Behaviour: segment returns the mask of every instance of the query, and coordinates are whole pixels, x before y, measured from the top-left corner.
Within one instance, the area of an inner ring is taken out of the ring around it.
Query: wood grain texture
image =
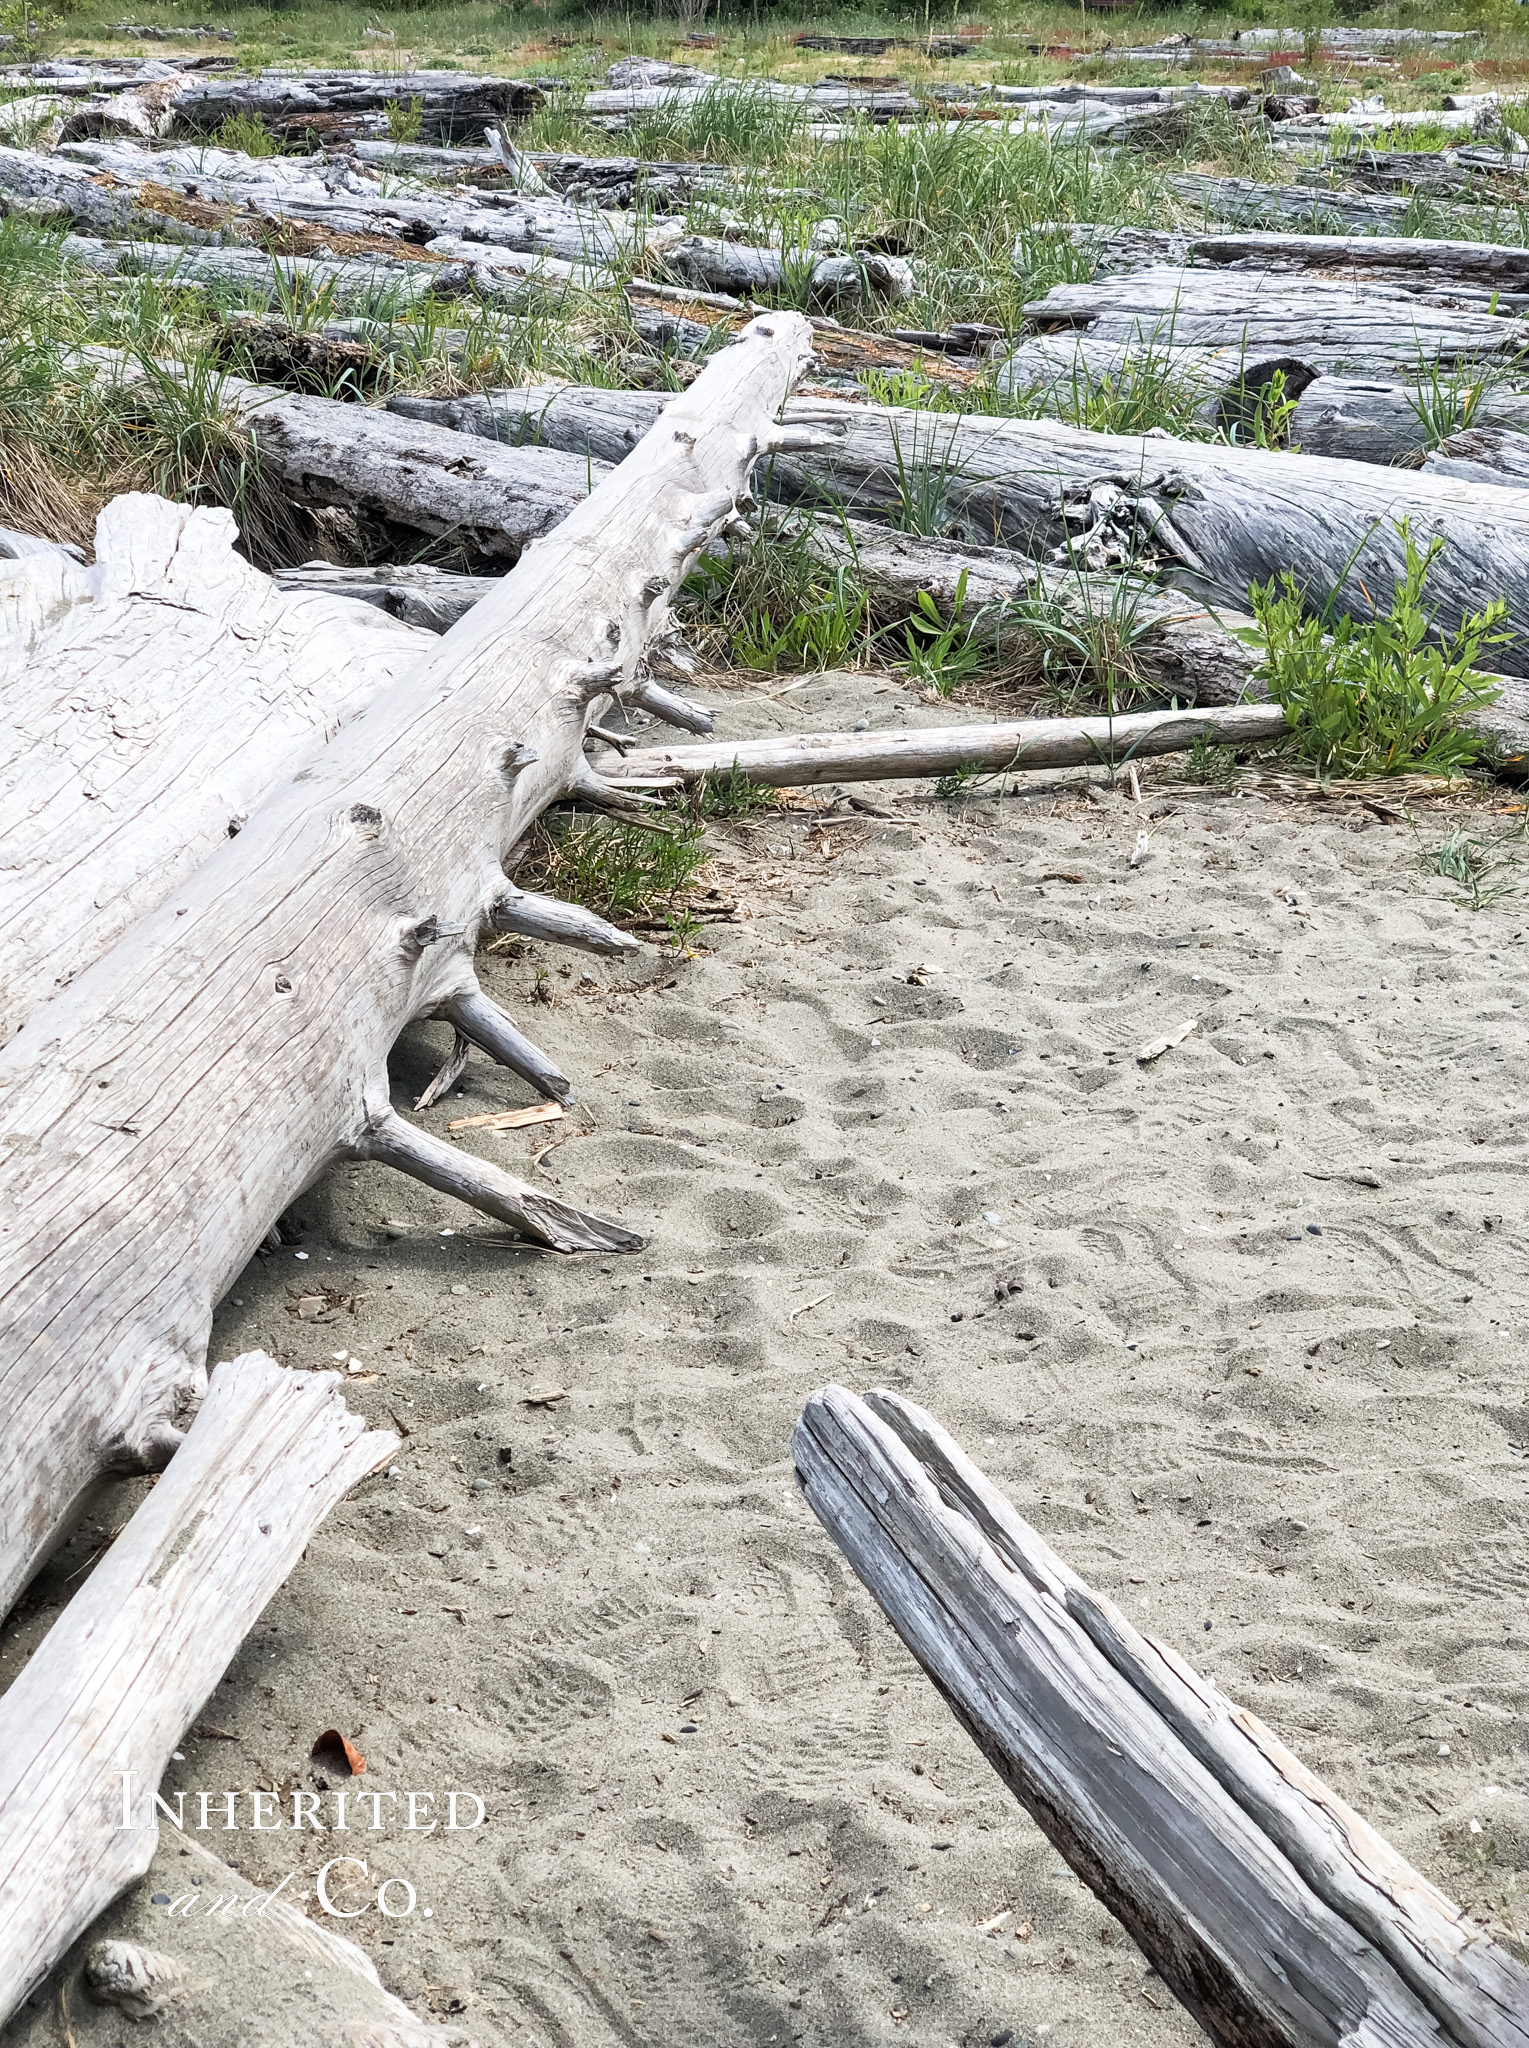
[[[378,610],[320,590],[286,594],[236,552],[233,516],[136,493],[117,497],[99,516],[92,569],[37,555],[0,565],[0,662],[7,712],[0,739],[0,1040],[114,943],[134,919],[153,909],[244,821],[259,800],[430,648],[429,637]]]
[[[859,733],[806,733],[735,742],[691,742],[597,757],[595,767],[613,780],[673,775],[688,785],[708,774],[734,771],[763,786],[790,787],[829,782],[947,775],[966,769],[994,772],[1090,765],[1188,749],[1198,740],[1234,746],[1274,742],[1286,731],[1285,713],[1279,706],[1251,705],[1216,709],[1128,714],[1116,717],[1038,719]]]
[[[151,1801],[172,1751],[215,1686],[253,1622],[301,1556],[308,1539],[338,1498],[399,1446],[390,1432],[368,1433],[340,1398],[338,1375],[291,1372],[257,1351],[218,1367],[180,1453],[0,1701],[0,1944],[0,2021],[4,2020],[90,1921],[147,1866],[158,1842]],[[124,1770],[135,1774],[128,1813],[145,1825],[123,1828]]]
[[[809,1398],[793,1439],[794,1464],[808,1502],[989,1760],[1078,1874],[1120,1919],[1203,2029],[1224,2048],[1524,2048],[1529,2041],[1529,1973],[1479,1931],[1246,1712],[1236,1708],[1165,1646],[1140,1636],[1122,1614],[1076,1576],[928,1414],[888,1391],[858,1397],[832,1386]]]
[[[1165,265],[1090,282],[1061,284],[1024,308],[1026,318],[1042,326],[1085,326],[1094,341],[1182,347],[1280,351],[1316,368],[1373,374],[1383,366],[1416,376],[1420,365],[1512,360],[1529,344],[1529,324],[1482,309],[1433,304],[1395,284],[1286,274],[1276,270],[1191,268]]]
[[[473,946],[504,890],[503,863],[545,806],[573,790],[603,792],[581,751],[585,722],[637,662],[689,560],[732,513],[811,341],[807,321],[786,313],[758,322],[718,355],[650,437],[394,686],[253,811],[243,830],[0,1050],[0,1134],[10,1161],[0,1197],[0,1591],[8,1601],[102,1471],[161,1464],[177,1445],[176,1412],[199,1389],[213,1304],[294,1197],[338,1158],[362,1156],[391,1125],[387,1055],[404,1026],[474,992]],[[552,1245],[637,1243],[634,1234],[592,1218],[551,1212],[536,1234]]]

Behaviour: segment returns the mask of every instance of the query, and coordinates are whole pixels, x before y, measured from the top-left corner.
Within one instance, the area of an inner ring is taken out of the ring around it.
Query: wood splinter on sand
[[[757,459],[773,450],[777,411],[811,350],[810,323],[787,312],[756,321],[718,355],[635,450],[462,619],[289,780],[275,786],[188,880],[27,1022],[0,1054],[0,1142],[12,1141],[8,1227],[0,1238],[0,1390],[7,1455],[0,1473],[0,1592],[7,1604],[105,1473],[161,1467],[181,1440],[178,1424],[201,1389],[214,1305],[284,1210],[333,1163],[349,1158],[386,1162],[558,1251],[637,1249],[635,1231],[584,1212],[409,1122],[392,1107],[387,1056],[408,1023],[438,1016],[524,1072],[555,1100],[569,1085],[480,991],[473,963],[477,940],[502,914],[508,929],[551,914],[505,881],[504,864],[547,805],[573,795],[624,816],[651,815],[590,765],[582,749],[587,724],[636,683],[639,659],[693,557],[735,513]],[[586,939],[609,940],[571,913]]]
[[[1219,2048],[1529,2048],[1529,1971],[1477,1927],[1245,1710],[1235,1706],[1168,1647],[1144,1636],[1064,1563],[930,1415],[890,1391],[858,1397],[834,1385],[809,1398],[793,1437],[794,1466],[809,1504],[990,1762],[1081,1879],[1119,1919],[1187,2010]]]

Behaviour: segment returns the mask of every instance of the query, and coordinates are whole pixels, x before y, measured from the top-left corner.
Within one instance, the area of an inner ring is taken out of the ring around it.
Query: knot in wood
[[[409,934],[410,940],[420,951],[442,941],[463,936],[468,928],[460,922],[448,922],[433,915],[413,925]]]

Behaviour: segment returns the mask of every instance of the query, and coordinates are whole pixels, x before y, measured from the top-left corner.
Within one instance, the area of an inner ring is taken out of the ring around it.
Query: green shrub
[[[1441,634],[1423,599],[1427,575],[1446,543],[1437,537],[1420,550],[1404,520],[1397,528],[1405,552],[1389,610],[1364,621],[1332,612],[1310,617],[1293,574],[1251,588],[1250,599],[1264,645],[1263,671],[1272,697],[1285,708],[1297,746],[1324,776],[1382,776],[1416,771],[1452,775],[1470,766],[1489,750],[1489,740],[1461,723],[1467,713],[1496,701],[1501,692],[1496,679],[1475,667],[1483,648],[1505,644],[1513,635],[1498,629],[1506,614],[1506,602],[1495,598],[1450,634]]]

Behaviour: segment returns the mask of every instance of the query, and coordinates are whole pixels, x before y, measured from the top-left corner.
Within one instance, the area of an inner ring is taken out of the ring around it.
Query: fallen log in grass
[[[171,1753],[218,1682],[252,1624],[298,1561],[317,1525],[348,1489],[399,1448],[391,1432],[368,1433],[338,1395],[339,1375],[290,1371],[258,1351],[218,1367],[179,1454],[0,1701],[0,1973],[1,2023],[84,1929],[149,1863],[157,1842],[152,1801]]]
[[[792,1441],[796,1471],[808,1502],[981,1750],[1072,1868],[1118,1918],[1211,2040],[1232,2048],[1529,2048],[1529,1974],[1320,1782],[1251,1714],[1234,1706],[1168,1647],[1138,1634],[1123,1614],[1079,1579],[927,1413],[889,1391],[856,1396],[831,1386],[808,1400]]]
[[[713,740],[599,755],[594,764],[597,774],[643,786],[667,780],[686,787],[714,774],[735,774],[764,787],[790,787],[825,783],[1112,764],[1191,748],[1198,740],[1230,747],[1272,743],[1287,732],[1284,710],[1274,705],[1246,705],[1214,709],[936,726],[889,732],[797,734],[734,742]]]
[[[1439,535],[1447,544],[1430,575],[1429,600],[1445,633],[1494,594],[1507,599],[1510,619],[1529,627],[1529,492],[1376,465],[1155,436],[1094,433],[1050,421],[939,414],[828,398],[801,398],[785,408],[788,440],[762,477],[765,490],[785,501],[913,524],[1079,570],[1161,565],[1179,586],[1239,613],[1246,609],[1249,586],[1292,573],[1315,607],[1335,596],[1338,608],[1363,619],[1388,601],[1405,560],[1397,525],[1406,519],[1418,543]],[[453,400],[394,400],[397,409],[489,437],[589,452],[591,459],[613,459],[672,402],[652,393],[543,387]],[[1511,676],[1529,672],[1529,636],[1490,653],[1493,665]]]
[[[502,865],[548,804],[569,796],[645,818],[652,814],[598,776],[582,754],[586,722],[630,678],[688,563],[731,517],[812,338],[807,321],[784,313],[755,323],[712,361],[651,437],[412,669],[291,780],[275,790],[175,893],[26,1024],[0,1054],[0,1140],[12,1157],[0,1243],[0,1601],[8,1602],[103,1473],[162,1465],[178,1444],[177,1413],[200,1389],[213,1306],[286,1206],[335,1161],[382,1159],[558,1250],[637,1248],[631,1229],[587,1214],[412,1126],[392,1108],[386,1058],[407,1023],[439,1015],[504,1058],[521,1043],[478,989],[472,958],[480,931],[526,912]]]

